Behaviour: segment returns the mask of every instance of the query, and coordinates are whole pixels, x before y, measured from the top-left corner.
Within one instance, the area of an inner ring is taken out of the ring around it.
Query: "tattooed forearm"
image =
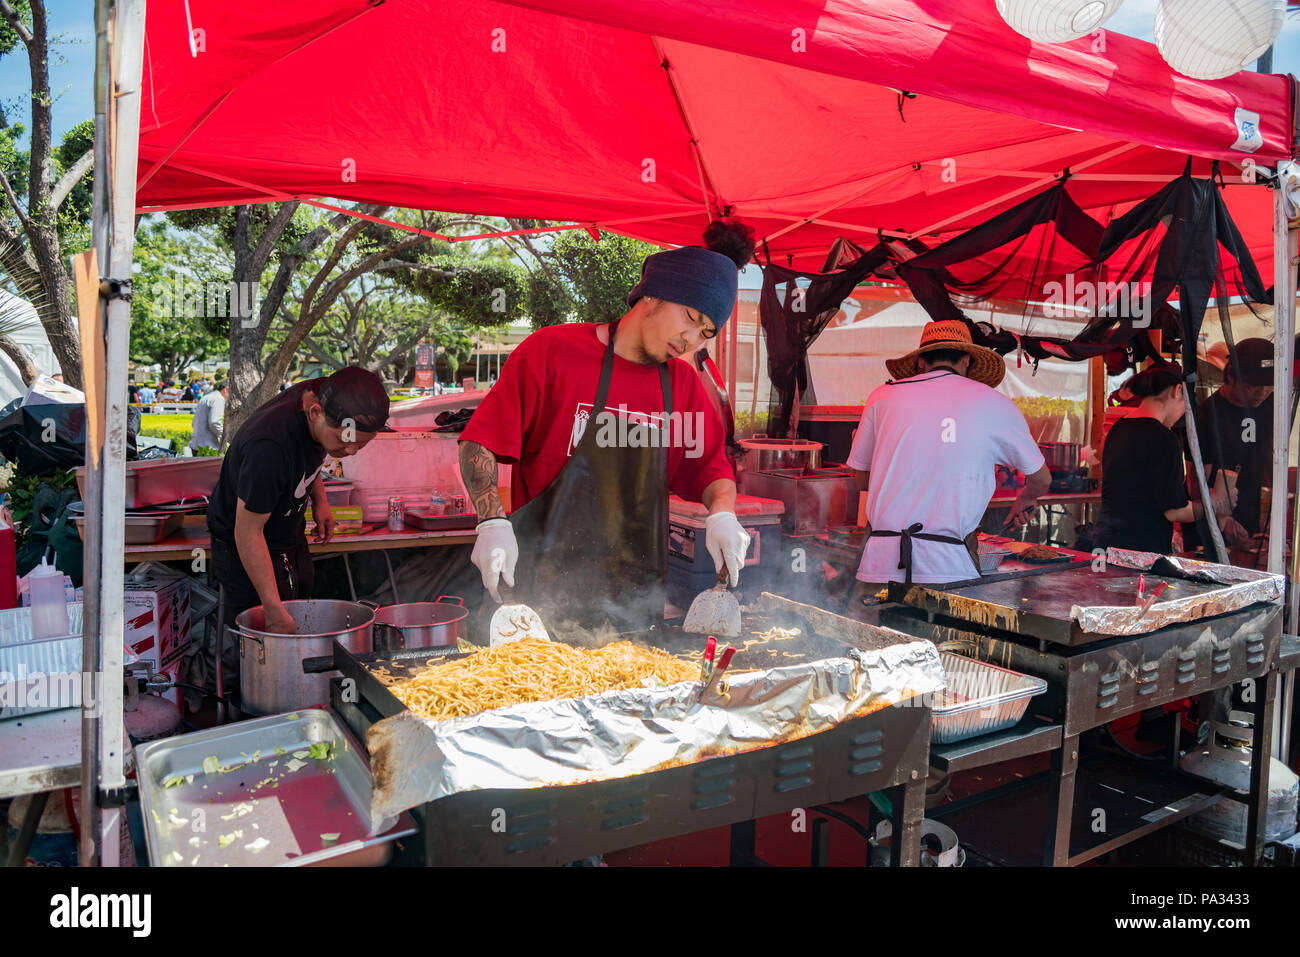
[[[506,514],[499,497],[497,482],[498,470],[496,457],[491,451],[472,441],[461,441],[459,445],[459,462],[462,478],[480,522],[495,518],[504,518]]]

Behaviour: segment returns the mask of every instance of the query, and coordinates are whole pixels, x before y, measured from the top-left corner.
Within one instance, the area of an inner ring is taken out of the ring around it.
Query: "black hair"
[[[917,359],[924,359],[928,364],[944,363],[955,365],[964,357],[970,356],[968,352],[960,349],[933,349],[921,354]]]
[[[1159,395],[1172,386],[1180,385],[1183,380],[1182,370],[1175,364],[1164,364],[1150,368],[1133,376],[1125,383],[1125,387],[1137,398],[1142,399]]]
[[[756,246],[754,230],[740,221],[713,220],[706,228],[703,235],[703,245],[708,249],[726,256],[736,263],[738,269],[743,268],[752,258]]]

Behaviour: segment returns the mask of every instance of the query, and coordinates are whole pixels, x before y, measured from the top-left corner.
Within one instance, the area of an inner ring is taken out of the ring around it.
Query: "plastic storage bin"
[[[703,505],[671,496],[669,521],[668,598],[674,604],[686,609],[698,593],[716,584],[717,574],[705,544],[707,510]],[[736,506],[737,518],[753,538],[739,585],[747,595],[769,587],[782,568],[781,533],[781,517],[784,511],[783,502],[738,494]]]

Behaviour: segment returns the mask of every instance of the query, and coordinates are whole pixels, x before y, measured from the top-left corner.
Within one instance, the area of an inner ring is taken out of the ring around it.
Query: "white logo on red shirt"
[[[653,413],[629,410],[624,405],[614,409],[607,408],[606,412],[620,416],[632,424],[652,426],[657,429],[664,429],[664,416],[662,411]],[[594,407],[592,403],[577,403],[566,456],[571,456],[582,438]]]

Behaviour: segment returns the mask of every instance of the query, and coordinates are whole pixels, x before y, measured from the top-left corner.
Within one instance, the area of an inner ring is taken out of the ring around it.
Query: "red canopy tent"
[[[696,243],[709,216],[731,207],[766,240],[772,257],[816,269],[834,238],[870,243],[879,235],[948,239],[1033,194],[1070,170],[1070,195],[1102,224],[1180,173],[1190,154],[1200,175],[1223,160],[1233,215],[1268,276],[1292,289],[1296,233],[1262,187],[1244,184],[1236,169],[1247,161],[1271,167],[1295,154],[1295,80],[1246,72],[1217,82],[1196,81],[1171,72],[1152,45],[1107,31],[1060,46],[1036,44],[1008,29],[989,0],[752,0],[743,5],[704,0],[514,0],[296,0],[291,4],[196,0],[168,3],[114,0],[110,83],[97,103],[96,217],[106,374],[86,404],[104,410],[103,450],[87,446],[88,483],[101,549],[87,548],[86,670],[112,673],[121,669],[127,340],[134,212],[290,199],[341,200],[572,222],[669,244]],[[120,723],[89,716],[83,733],[83,788],[118,787],[122,782]],[[1278,431],[1284,431],[1291,368],[1289,308],[1277,309]],[[107,23],[99,23],[101,77],[109,72]],[[118,712],[121,688],[107,683],[103,713]],[[84,827],[83,862],[92,862],[95,816]],[[1282,568],[1282,541],[1274,537],[1269,568]],[[1272,525],[1281,527],[1284,497],[1276,496]],[[1274,480],[1286,476],[1284,446]]]
[[[669,0],[617,5],[589,0],[468,1],[452,5],[423,0],[305,0],[286,7],[191,0],[148,8],[139,157],[138,211],[299,198],[336,199],[585,223],[665,244],[696,243],[709,212],[731,207],[766,239],[773,258],[816,269],[838,235],[864,242],[883,234],[949,238],[1037,191],[1068,168],[1073,198],[1102,222],[1181,172],[1187,155],[1224,161],[1240,224],[1263,259],[1272,254],[1268,191],[1240,183],[1243,162],[1271,165],[1294,154],[1294,86],[1290,77],[1244,73],[1213,83],[1173,74],[1151,44],[1110,32],[1062,45],[1035,44],[1004,25],[991,0],[822,0],[756,0],[745,5]]]

